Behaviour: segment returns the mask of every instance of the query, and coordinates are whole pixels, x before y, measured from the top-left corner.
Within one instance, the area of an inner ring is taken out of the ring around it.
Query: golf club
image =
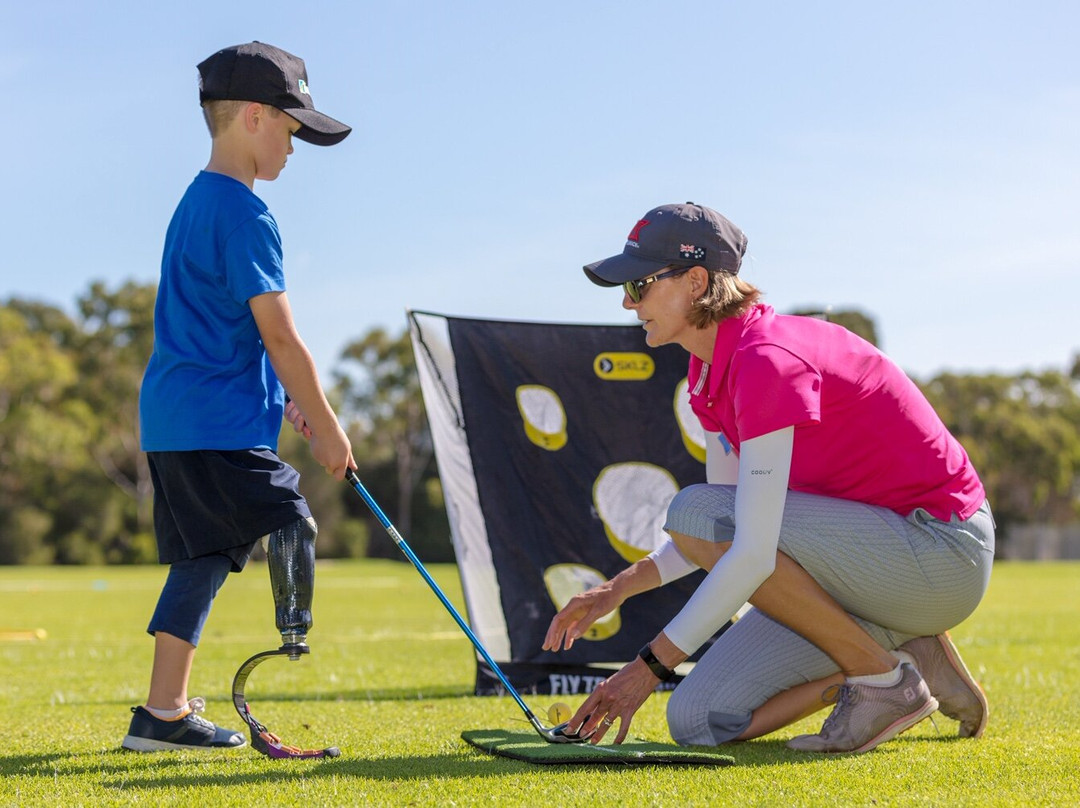
[[[529,708],[483,645],[429,574],[412,550],[363,485],[352,469],[346,469],[345,479],[361,497],[367,506],[380,522],[389,535],[421,575],[465,634],[507,691],[514,699],[538,734],[550,743],[581,743],[587,741],[589,737],[567,732],[567,721],[552,727],[545,727]]]

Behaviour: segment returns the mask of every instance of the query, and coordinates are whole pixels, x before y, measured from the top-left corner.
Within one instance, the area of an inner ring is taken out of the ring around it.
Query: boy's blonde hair
[[[212,138],[216,137],[227,129],[229,125],[246,105],[253,102],[241,100],[210,100],[202,103],[203,115]],[[270,105],[263,104],[270,112],[271,117],[277,117],[282,113],[279,109]]]
[[[690,324],[699,329],[743,314],[759,301],[763,293],[750,283],[728,272],[720,270],[708,270],[708,283],[705,293],[694,302],[687,318]]]

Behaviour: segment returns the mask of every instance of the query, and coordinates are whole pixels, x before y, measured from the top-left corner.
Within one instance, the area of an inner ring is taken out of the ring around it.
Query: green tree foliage
[[[943,374],[921,386],[951,432],[962,442],[983,480],[997,523],[1007,541],[1008,526],[1023,523],[1068,524],[1080,515],[1080,380],[1057,371],[1026,372],[1016,376]]]
[[[112,294],[96,283],[76,304],[80,314],[74,319],[56,307],[13,299],[0,308],[0,475],[0,560],[6,563],[88,563],[146,561],[154,556],[148,516],[140,518],[139,468],[146,464],[137,447],[137,386],[152,340],[153,288],[128,284]],[[143,509],[150,501],[144,485]]]
[[[126,283],[112,290],[96,282],[76,302],[74,316],[45,303],[12,299],[0,305],[0,563],[137,563],[157,560],[151,521],[152,491],[144,455],[138,449],[138,387],[152,347],[154,286]],[[947,425],[964,445],[985,483],[999,524],[999,547],[1008,541],[1008,526],[1034,522],[1064,525],[1080,517],[1080,354],[1065,371],[1024,372],[1014,376],[942,374],[920,385]],[[363,481],[416,552],[427,561],[453,560],[453,551],[408,331],[395,336],[375,328],[348,345],[335,369],[330,398],[347,427]],[[279,453],[301,472],[301,487],[320,523],[320,557],[402,556],[357,496],[317,467],[303,438],[284,425]],[[831,312],[826,316],[876,343],[874,321],[860,312]]]
[[[360,558],[368,556],[369,526],[364,519],[350,514],[347,509],[347,499],[348,491],[343,483],[335,482],[314,459],[305,440],[286,423],[280,435],[278,451],[281,458],[295,468],[300,474],[300,490],[307,500],[316,519],[319,531],[316,546],[318,558]],[[336,404],[331,393],[331,404]]]
[[[91,453],[103,475],[134,504],[135,531],[133,536],[117,540],[115,550],[126,556],[141,557],[145,550],[145,539],[152,531],[152,485],[145,455],[139,448],[138,397],[142,374],[153,348],[153,316],[156,287],[128,282],[112,293],[100,283],[93,283],[88,293],[77,301],[82,325],[76,351],[80,372],[79,395],[101,416],[91,437]]]
[[[74,447],[82,446],[80,425],[90,413],[70,411],[67,395],[77,381],[76,365],[58,343],[58,336],[74,331],[74,326],[59,310],[9,304],[0,309],[0,563],[49,563],[55,559],[55,549],[48,540],[53,530],[52,487],[56,462],[78,465],[79,453]]]
[[[341,355],[341,364],[335,374],[335,392],[341,403],[341,414],[347,423],[362,481],[417,554],[429,562],[453,560],[448,524],[433,458],[434,454],[408,330],[395,337],[378,327],[346,346]],[[371,530],[370,555],[382,557],[400,557],[400,553],[375,519],[369,519]],[[353,512],[360,512],[366,507],[353,493]]]

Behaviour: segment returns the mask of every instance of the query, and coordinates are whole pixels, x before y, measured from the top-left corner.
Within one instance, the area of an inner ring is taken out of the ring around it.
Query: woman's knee
[[[665,526],[666,531],[714,542],[731,542],[734,537],[734,509],[735,487],[706,484],[695,484],[680,490],[669,504]]]
[[[718,745],[736,740],[749,727],[752,717],[752,711],[733,707],[724,707],[717,704],[715,699],[704,700],[695,697],[692,691],[686,690],[680,685],[673,693],[668,703],[667,716],[669,731],[674,741],[681,745]]]

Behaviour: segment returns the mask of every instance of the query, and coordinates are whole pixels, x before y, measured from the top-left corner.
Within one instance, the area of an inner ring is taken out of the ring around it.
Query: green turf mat
[[[469,730],[462,733],[461,738],[482,751],[535,764],[594,765],[700,765],[723,766],[732,765],[736,762],[732,756],[630,738],[619,745],[559,744],[549,743],[532,731],[493,730]]]

